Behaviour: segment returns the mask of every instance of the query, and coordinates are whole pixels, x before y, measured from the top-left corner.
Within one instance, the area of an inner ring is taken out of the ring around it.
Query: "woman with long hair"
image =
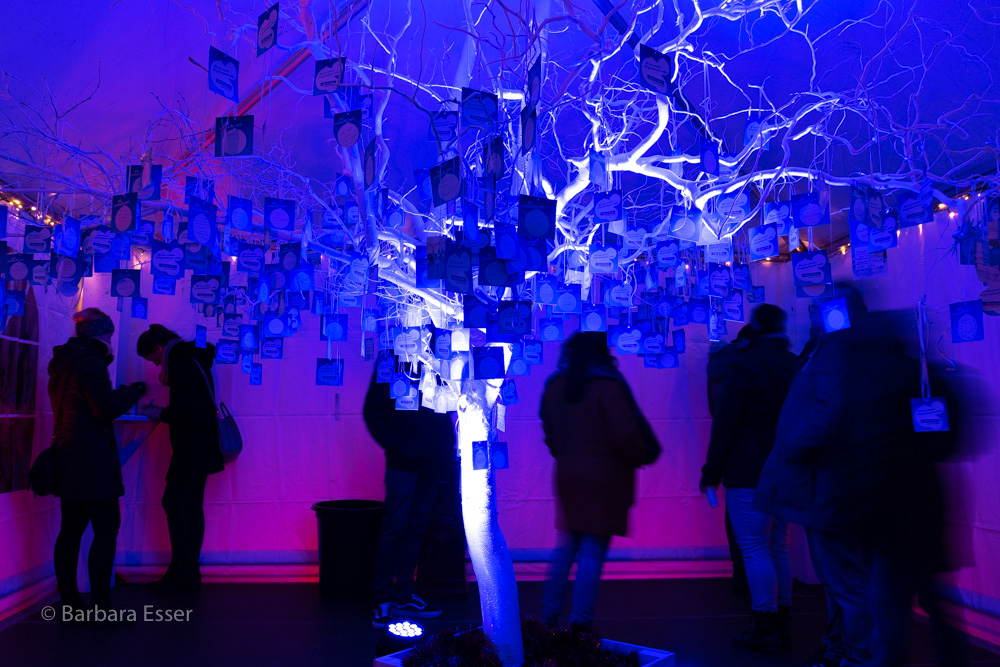
[[[88,559],[92,606],[108,611],[117,537],[121,522],[118,498],[124,495],[119,451],[113,428],[114,421],[136,404],[145,392],[145,385],[140,382],[114,391],[107,367],[112,363],[111,338],[115,328],[111,318],[97,308],[87,308],[74,315],[76,335],[63,345],[55,347],[48,368],[49,377],[48,390],[54,415],[53,451],[54,495],[60,499],[61,525],[54,549],[54,568],[62,605],[77,611],[85,607],[77,585],[77,566],[82,536],[88,525],[92,525],[94,536]]]
[[[205,531],[204,496],[207,476],[223,470],[223,459],[220,449],[214,385],[211,370],[214,360],[214,345],[198,348],[193,341],[183,341],[178,334],[159,324],[153,324],[137,340],[138,355],[160,367],[159,381],[169,388],[169,403],[165,408],[149,404],[142,413],[169,426],[172,453],[162,503],[166,515],[172,552],[170,564],[164,576],[153,584],[154,589],[164,592],[200,589],[201,577],[199,561]]]
[[[558,501],[557,523],[558,543],[551,559],[549,576],[545,584],[542,617],[547,624],[554,625],[558,617],[572,564],[578,562],[570,624],[592,625],[598,584],[611,537],[626,535],[629,508],[634,502],[635,470],[654,462],[661,448],[608,350],[606,334],[599,332],[578,332],[565,343],[557,371],[547,381],[542,399],[540,412],[546,443],[555,459],[555,484]]]

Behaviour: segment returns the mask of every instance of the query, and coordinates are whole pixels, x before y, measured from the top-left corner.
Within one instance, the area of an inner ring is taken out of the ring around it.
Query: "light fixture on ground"
[[[407,649],[417,644],[425,638],[425,633],[422,626],[412,621],[404,620],[390,622],[379,635],[376,645],[375,657],[379,657]]]

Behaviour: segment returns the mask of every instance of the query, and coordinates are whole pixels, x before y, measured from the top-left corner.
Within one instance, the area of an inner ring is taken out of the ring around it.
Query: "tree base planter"
[[[527,620],[524,625],[525,643],[525,664],[536,665],[548,658],[558,660],[556,664],[575,665],[583,661],[587,664],[628,665],[643,667],[675,667],[675,655],[668,651],[601,639],[589,631],[563,628],[552,632],[536,620]],[[404,650],[375,659],[372,667],[405,667],[407,658],[413,657],[422,664],[437,664],[500,665],[499,659],[479,628],[466,633],[442,632],[428,640],[426,645]]]

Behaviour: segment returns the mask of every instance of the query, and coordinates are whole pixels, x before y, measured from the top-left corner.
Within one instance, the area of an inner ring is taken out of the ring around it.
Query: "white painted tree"
[[[370,4],[359,0],[337,7],[317,2],[282,8],[278,22],[261,18],[264,34],[275,24],[277,47],[264,60],[240,62],[260,72],[260,80],[234,109],[194,113],[179,91],[159,91],[163,110],[134,132],[130,147],[113,154],[85,141],[86,128],[70,127],[75,107],[12,76],[5,77],[0,132],[5,191],[23,200],[23,218],[96,215],[85,227],[107,221],[112,196],[127,191],[126,166],[142,166],[139,188],[147,186],[153,164],[162,164],[166,191],[160,202],[142,202],[156,239],[169,240],[164,216],[184,217],[183,176],[215,180],[217,205],[227,207],[226,195],[250,199],[259,213],[264,196],[294,200],[301,217],[291,230],[222,225],[220,236],[271,249],[296,241],[316,265],[314,292],[337,298],[369,300],[364,316],[382,333],[391,324],[449,330],[468,344],[467,305],[471,296],[494,311],[509,300],[551,304],[532,288],[532,275],[554,274],[564,286],[580,285],[582,300],[618,308],[621,322],[631,321],[640,300],[673,299],[655,313],[665,319],[698,290],[692,266],[705,266],[700,246],[735,243],[738,258],[750,256],[746,228],[775,223],[771,256],[779,253],[778,236],[791,236],[785,250],[820,247],[819,230],[834,229],[847,207],[861,201],[853,222],[882,233],[892,214],[921,222],[933,197],[949,206],[965,191],[992,196],[997,187],[997,91],[985,37],[997,24],[996,12],[972,3],[945,16],[931,2],[878,0],[864,5],[823,0],[647,0],[608,2],[466,0],[415,7],[409,0]],[[485,630],[507,666],[523,661],[513,565],[498,523],[494,471],[473,468],[472,443],[493,440],[499,378],[477,378],[464,347],[452,361],[437,358],[427,338],[404,354],[426,405],[459,412],[464,525],[480,589]],[[503,228],[516,226],[521,195],[554,201],[554,230],[539,266],[524,238],[509,259],[509,284],[492,285],[469,267],[465,291],[425,273],[428,238],[443,237],[455,248],[476,233],[499,248]],[[306,148],[272,127],[298,119],[290,110],[313,93],[312,61],[344,57],[347,68],[324,97],[334,117],[336,144],[324,136]],[[259,43],[257,14],[214,5],[199,15],[197,2],[192,10],[220,50],[236,55]],[[215,116],[254,113],[259,141],[252,158],[216,158],[211,150]],[[235,282],[226,308],[287,313],[290,301],[284,291],[256,292]],[[459,186],[448,193],[412,171],[459,160]],[[462,117],[464,88],[497,96],[485,119]],[[596,245],[615,248],[615,268],[594,271],[589,252]],[[55,271],[67,292],[73,292],[80,277]],[[131,256],[139,265],[149,261],[149,250],[137,242]],[[965,85],[948,77],[956,62],[967,69]],[[502,338],[507,364],[524,351]],[[859,263],[880,247],[854,245]],[[317,143],[333,167],[316,169]],[[847,243],[831,231],[829,249]]]

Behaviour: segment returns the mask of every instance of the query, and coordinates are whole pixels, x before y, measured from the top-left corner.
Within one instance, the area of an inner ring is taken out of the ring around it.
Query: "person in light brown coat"
[[[557,622],[572,562],[578,561],[570,624],[590,625],[593,621],[594,605],[603,564],[611,537],[627,535],[629,509],[634,502],[636,469],[653,462],[659,454],[660,446],[608,350],[606,333],[598,332],[576,333],[565,343],[558,369],[547,382],[542,399],[540,412],[546,443],[556,461],[555,484],[558,501],[557,523],[558,544],[552,555],[549,576],[545,584],[542,619],[552,626]]]

